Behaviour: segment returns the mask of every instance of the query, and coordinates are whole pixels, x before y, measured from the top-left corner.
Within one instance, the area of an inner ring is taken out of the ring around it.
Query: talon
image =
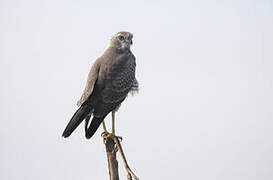
[[[103,139],[104,144],[105,144],[105,140],[108,138],[110,138],[115,139],[113,138],[120,140],[120,143],[123,139],[121,136],[117,136],[112,133],[110,133],[106,131],[105,131],[103,132],[102,132],[101,136]]]
[[[106,131],[105,131],[101,133],[101,137],[106,138],[110,136],[108,135],[112,134]]]
[[[101,135],[101,137],[104,137],[106,133],[107,135],[107,132],[102,132]]]
[[[109,135],[110,134],[106,131],[105,131],[101,133],[101,137],[103,138],[103,144],[107,143],[106,142],[106,140]]]
[[[110,133],[109,135],[111,138],[115,138],[121,141],[124,139],[120,136],[117,136],[113,134]]]
[[[121,136],[117,136],[113,135],[113,137],[118,139],[119,141],[120,139],[120,143],[123,139]]]

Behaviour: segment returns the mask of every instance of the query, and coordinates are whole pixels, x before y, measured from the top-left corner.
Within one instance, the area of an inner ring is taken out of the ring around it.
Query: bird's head
[[[123,32],[119,32],[114,35],[111,39],[111,46],[117,48],[119,50],[123,51],[129,49],[130,49],[130,47],[133,43],[132,38],[133,40],[133,34],[129,32],[121,31]]]

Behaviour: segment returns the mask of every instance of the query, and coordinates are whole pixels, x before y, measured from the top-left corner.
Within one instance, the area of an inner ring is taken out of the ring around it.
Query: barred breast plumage
[[[136,80],[135,75],[135,66],[136,68],[135,59],[131,52],[127,59],[123,64],[113,68],[112,71],[114,71],[114,72],[110,74],[113,75],[109,83],[105,88],[105,89],[102,93],[102,98],[104,103],[114,103],[119,102],[125,98],[129,92],[136,84],[135,85]]]

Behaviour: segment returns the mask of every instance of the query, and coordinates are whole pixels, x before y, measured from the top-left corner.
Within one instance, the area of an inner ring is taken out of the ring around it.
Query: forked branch
[[[121,145],[119,137],[113,135],[109,133],[104,133],[103,136],[104,141],[106,149],[108,164],[110,179],[111,180],[119,180],[118,169],[118,162],[116,158],[116,152],[119,151],[127,173],[127,178],[128,180],[132,180],[132,178],[135,180],[139,180],[139,179],[132,171],[129,166],[127,161],[123,150]]]

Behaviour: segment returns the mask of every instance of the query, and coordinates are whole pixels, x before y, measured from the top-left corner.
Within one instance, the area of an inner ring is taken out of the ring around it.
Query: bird
[[[95,133],[102,122],[104,131],[104,132],[113,135],[115,135],[115,113],[130,92],[133,93],[139,90],[139,85],[135,75],[136,73],[136,59],[130,48],[133,43],[133,34],[126,31],[122,31],[113,35],[110,41],[110,45],[101,56],[93,64],[89,73],[84,91],[80,99],[77,103],[79,107],[70,120],[63,132],[62,137],[66,138],[70,136],[77,127],[85,120],[85,138],[90,139]],[[112,113],[112,132],[108,133],[104,121],[105,117],[110,113]],[[91,123],[89,124],[91,117],[92,117]]]

